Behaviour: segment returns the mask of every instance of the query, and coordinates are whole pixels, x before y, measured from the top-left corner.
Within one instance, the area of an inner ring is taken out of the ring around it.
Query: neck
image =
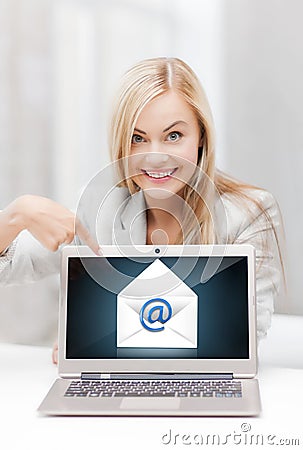
[[[181,230],[182,219],[183,201],[181,197],[175,195],[165,199],[156,199],[152,197],[146,196],[145,197],[147,209],[147,243],[159,244],[174,244]]]
[[[155,222],[160,223],[163,221],[167,221],[169,217],[176,220],[180,220],[182,215],[183,205],[184,200],[178,195],[173,195],[167,198],[163,199],[154,198],[149,196],[145,194],[145,199],[149,217]]]

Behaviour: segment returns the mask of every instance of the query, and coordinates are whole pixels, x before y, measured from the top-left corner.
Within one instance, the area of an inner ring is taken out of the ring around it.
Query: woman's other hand
[[[55,342],[54,346],[53,344],[52,356],[52,360],[53,364],[57,365],[58,363],[58,342]]]

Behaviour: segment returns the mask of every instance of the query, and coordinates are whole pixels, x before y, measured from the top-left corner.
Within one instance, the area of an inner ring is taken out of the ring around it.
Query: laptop
[[[141,246],[103,246],[103,256],[97,256],[86,246],[67,246],[62,250],[59,325],[58,377],[37,410],[44,415],[158,416],[254,416],[260,413],[261,405],[257,378],[255,270],[255,249],[249,245],[181,245],[163,246],[145,245]]]

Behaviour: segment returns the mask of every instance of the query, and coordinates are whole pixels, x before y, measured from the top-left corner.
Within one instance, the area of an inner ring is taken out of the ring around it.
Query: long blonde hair
[[[192,215],[185,217],[182,226],[183,231],[177,238],[176,244],[186,242],[204,244],[217,243],[218,238],[216,234],[212,220],[212,196],[209,192],[210,182],[219,196],[226,195],[245,203],[249,212],[251,205],[256,205],[265,216],[274,232],[278,245],[279,253],[280,249],[276,231],[273,225],[271,218],[261,204],[250,192],[259,188],[236,180],[215,168],[215,141],[213,120],[211,110],[205,93],[198,78],[189,66],[178,58],[167,58],[163,57],[144,60],[134,66],[125,74],[117,100],[112,119],[110,132],[111,152],[112,161],[118,161],[119,180],[122,180],[120,184],[128,187],[131,194],[136,193],[137,187],[132,179],[127,176],[123,158],[130,155],[132,138],[137,120],[144,107],[153,99],[169,90],[173,89],[183,97],[196,115],[200,129],[202,140],[197,167],[194,177],[184,190],[184,199],[194,213],[196,220],[192,221]],[[200,226],[197,231],[197,222]],[[279,255],[283,266],[281,254]]]

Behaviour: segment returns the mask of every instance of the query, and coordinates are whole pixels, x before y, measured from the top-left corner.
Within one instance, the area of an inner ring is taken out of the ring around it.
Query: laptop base
[[[261,410],[261,405],[258,382],[256,379],[242,379],[242,398],[205,398],[153,397],[155,398],[145,397],[136,398],[130,397],[116,398],[114,397],[100,398],[63,397],[72,379],[57,379],[54,383],[47,395],[39,407],[38,412],[43,415],[58,416],[222,416],[239,416],[246,417],[259,415]]]

